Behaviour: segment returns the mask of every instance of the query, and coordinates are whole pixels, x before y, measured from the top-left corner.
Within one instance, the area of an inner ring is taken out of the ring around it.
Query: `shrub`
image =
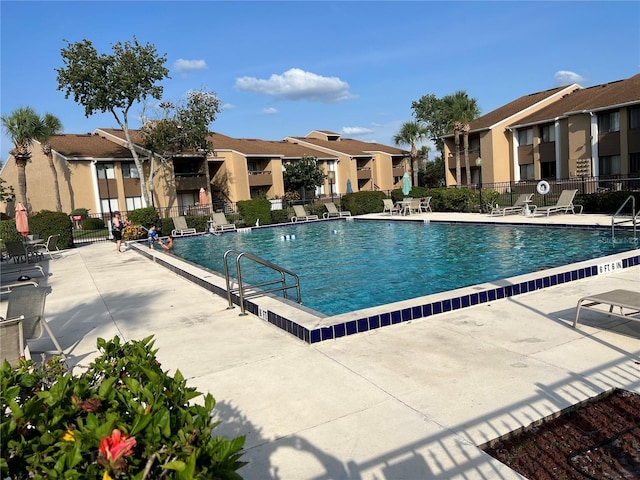
[[[72,248],[74,245],[73,241],[72,224],[70,217],[66,213],[60,212],[55,212],[43,210],[30,216],[29,217],[29,225],[30,233],[39,235],[40,238],[45,240],[51,235],[59,234],[57,245],[60,249]]]
[[[88,217],[89,211],[89,209],[85,208],[75,208],[70,214],[70,216],[80,216],[84,219]]]
[[[418,186],[414,186],[406,197],[417,198],[423,198],[428,196],[428,191],[426,188]],[[402,191],[402,189],[395,189],[391,191],[391,197],[394,203],[403,199],[405,196]]]
[[[85,230],[100,230],[105,228],[105,223],[103,219],[99,218],[85,218],[82,223],[82,229]]]
[[[283,209],[279,210],[272,210],[271,213],[271,221],[273,224],[286,223],[289,221],[289,217],[288,213],[286,209]]]
[[[76,376],[65,372],[59,359],[40,365],[22,359],[18,368],[13,368],[5,360],[0,368],[1,438],[0,474],[3,479],[52,478],[78,479],[83,478],[116,478],[239,479],[236,471],[244,465],[240,460],[244,443],[244,436],[229,440],[211,435],[218,424],[210,419],[216,400],[208,393],[201,404],[190,403],[202,394],[187,385],[179,370],[172,377],[162,370],[153,347],[152,337],[121,344],[119,337],[109,341],[99,338],[97,344],[100,355],[86,371]]]
[[[147,229],[154,224],[157,228],[160,223],[160,219],[159,215],[157,211],[154,207],[146,207],[132,210],[127,212],[127,221],[135,225],[142,225]]]
[[[147,237],[147,231],[139,225],[127,225],[122,231],[122,236],[123,240],[128,241],[137,240],[142,239]]]
[[[351,211],[352,215],[358,215],[370,213],[377,213],[383,211],[383,199],[387,197],[385,193],[381,191],[364,191],[360,192],[356,192],[343,195],[341,200],[343,209],[346,210]]]
[[[22,235],[16,230],[15,219],[6,220],[0,221],[0,237],[4,242],[11,241],[19,241],[22,239]]]
[[[584,206],[584,212],[593,213],[601,213],[611,215],[615,213],[623,204],[627,198],[631,195],[635,196],[636,204],[636,213],[640,202],[640,193],[627,191],[615,191],[610,192],[576,195],[574,203]],[[632,202],[630,201],[626,205],[623,213],[630,214],[632,209]]]
[[[244,220],[244,223],[249,226],[254,225],[259,218],[260,222],[260,225],[267,225],[272,223],[271,216],[271,202],[266,199],[253,199],[255,200],[240,201],[236,202],[241,216]]]
[[[432,196],[431,206],[434,211],[465,212],[470,210],[473,206],[478,205],[478,194],[469,189],[463,188],[440,188],[428,190],[428,195]]]

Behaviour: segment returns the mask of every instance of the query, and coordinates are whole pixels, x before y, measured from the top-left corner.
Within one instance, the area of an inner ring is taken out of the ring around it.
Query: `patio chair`
[[[172,231],[172,236],[178,236],[197,233],[196,229],[188,227],[186,220],[184,216],[177,217],[171,217],[174,225],[174,229]]]
[[[326,210],[328,211],[323,213],[323,218],[338,217],[346,217],[351,216],[351,212],[349,211],[339,211],[333,202],[329,202],[325,204]]]
[[[583,205],[574,205],[573,200],[578,190],[563,190],[555,205],[543,207],[538,207],[534,213],[546,214],[548,217],[550,213],[562,213],[566,214],[570,212],[574,214],[576,213],[575,209],[579,206],[579,214],[581,214],[583,209]]]
[[[401,210],[402,209],[398,206],[394,204],[392,199],[383,199],[383,213],[388,213],[392,215],[395,213],[399,214]]]
[[[318,215],[309,215],[306,211],[302,205],[293,205],[294,212],[294,216],[290,218],[293,223],[299,220],[305,220],[303,221],[314,220],[319,220]]]
[[[3,264],[0,268],[0,274],[2,278],[2,281],[11,281],[10,278],[16,279],[22,276],[27,275],[33,275],[38,274],[44,277],[47,276],[44,271],[42,265],[35,263],[25,264],[27,263],[15,264],[17,265],[9,264]]]
[[[16,317],[0,321],[0,348],[2,360],[7,360],[12,367],[16,367],[21,357],[25,357],[30,360],[30,355],[24,339],[23,326],[24,316]]]
[[[0,283],[0,295],[10,293],[14,289],[26,286],[32,286],[36,287],[40,285],[34,280],[29,280],[27,281],[22,281],[6,283]]]
[[[51,260],[55,260],[53,253],[59,253],[59,249],[57,246],[58,240],[60,235],[58,234],[48,236],[47,242],[41,243],[37,243],[31,247],[34,253],[34,254],[42,256],[48,254]]]
[[[15,263],[19,263],[23,261],[27,262],[28,257],[28,253],[24,244],[22,241],[8,241],[4,243],[10,259]]]
[[[24,317],[23,325],[23,329],[25,341],[41,339],[45,329],[57,350],[44,353],[54,353],[59,355],[65,357],[61,347],[45,319],[44,314],[46,297],[51,291],[51,287],[38,287],[29,288],[21,288],[13,289],[8,295],[7,311],[6,314],[8,318]]]
[[[520,195],[516,200],[512,206],[507,206],[501,207],[497,205],[492,206],[490,214],[491,216],[496,215],[500,215],[505,216],[506,214],[517,213],[522,213],[524,209],[527,204],[531,199],[533,197],[533,193],[525,193]],[[534,214],[537,207],[534,205],[529,205],[530,208],[533,208],[533,212]]]
[[[433,212],[431,207],[430,204],[432,198],[433,197],[430,196],[423,198],[420,200],[420,204],[419,211],[425,213],[429,212]]]
[[[213,213],[210,220],[208,221],[209,231],[212,233],[220,233],[226,231],[235,231],[237,226],[233,223],[230,223],[226,218],[225,214],[220,212],[221,213]]]

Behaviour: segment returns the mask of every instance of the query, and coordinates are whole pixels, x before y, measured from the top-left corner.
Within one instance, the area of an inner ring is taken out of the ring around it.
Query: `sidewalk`
[[[193,386],[216,397],[220,436],[247,435],[245,460],[250,463],[238,472],[246,479],[510,479],[523,478],[484,453],[476,446],[614,387],[640,392],[640,322],[619,320],[585,311],[578,329],[571,328],[576,303],[579,297],[618,288],[640,292],[640,266],[364,333],[309,346],[255,316],[239,316],[239,309],[227,310],[227,302],[132,251],[117,255],[113,243],[102,243],[65,251],[62,259],[49,263],[47,319],[73,365],[87,365],[96,354],[96,339],[120,335],[125,341],[154,335],[164,369],[180,370]],[[31,347],[51,348],[46,337]],[[7,305],[0,302],[0,315]]]

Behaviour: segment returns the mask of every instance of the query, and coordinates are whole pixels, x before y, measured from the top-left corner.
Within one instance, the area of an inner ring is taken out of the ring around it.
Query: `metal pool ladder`
[[[635,197],[631,194],[625,201],[622,205],[612,217],[611,224],[611,229],[612,239],[614,239],[614,235],[615,225],[618,225],[626,223],[632,222],[633,226],[633,232],[634,240],[636,237],[636,227],[638,216],[640,212],[636,213]],[[616,218],[630,200],[632,203],[632,211],[631,218],[622,218],[616,222]]]
[[[241,309],[241,315],[245,315],[244,299],[282,291],[284,299],[288,298],[287,290],[295,288],[297,297],[297,303],[301,303],[301,296],[299,278],[297,274],[250,253],[233,250],[227,250],[224,255],[223,258],[228,300],[229,304],[228,309],[234,308],[232,300],[232,295],[236,292],[239,296],[239,302]],[[246,259],[258,264],[262,265],[274,271],[279,273],[279,279],[273,280],[251,285],[244,285],[242,280],[241,259]],[[238,284],[238,288],[231,288],[231,281],[229,273],[228,260],[231,255],[235,255],[236,272]],[[244,292],[247,287],[258,290],[247,293]],[[272,288],[262,289],[262,287],[268,287],[273,285],[279,285]],[[290,282],[286,283],[289,278]]]

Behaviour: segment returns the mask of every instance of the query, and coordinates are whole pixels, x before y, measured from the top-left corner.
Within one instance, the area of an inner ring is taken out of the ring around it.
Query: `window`
[[[610,175],[617,175],[621,173],[621,159],[620,155],[615,155],[611,156],[605,156],[599,157],[599,176]]]
[[[638,108],[633,108],[629,109],[629,128],[632,129],[640,129],[640,107],[636,107]]]
[[[120,210],[119,209],[118,204],[118,200],[117,198],[114,198],[110,199],[101,199],[101,206],[102,212],[112,212]]]
[[[548,143],[555,142],[555,125],[553,124],[547,124],[549,125],[545,125],[541,126],[541,139],[542,143]]]
[[[105,179],[105,174],[107,179],[115,179],[114,166],[112,163],[98,163],[96,166],[97,173],[98,175],[98,179]]]
[[[527,129],[519,129],[518,132],[518,142],[520,146],[528,145],[532,145],[533,143],[533,131],[532,127]]]
[[[632,174],[636,174],[640,173],[640,153],[631,153],[630,156],[629,173]]]
[[[126,206],[126,210],[129,211],[140,208],[142,208],[142,197],[138,196],[139,197],[127,197],[125,198]]]
[[[528,164],[524,165],[520,165],[520,180],[534,180],[534,165],[532,164]]]
[[[541,165],[541,177],[544,179],[555,179],[556,177],[556,163],[554,162],[542,162]]]
[[[124,178],[140,178],[139,175],[137,168],[135,164],[136,163],[122,163],[121,166]]]
[[[614,112],[606,112],[598,114],[598,129],[599,133],[616,132],[620,130],[619,114],[618,110]]]

